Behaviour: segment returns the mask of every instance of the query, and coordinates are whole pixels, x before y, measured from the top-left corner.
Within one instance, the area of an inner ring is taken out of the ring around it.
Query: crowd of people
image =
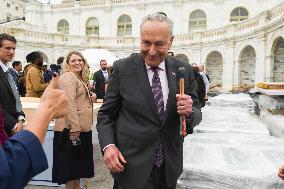
[[[204,72],[204,66],[187,64],[168,53],[174,39],[173,32],[173,22],[164,14],[156,13],[145,16],[140,27],[140,35],[141,39],[140,52],[115,62],[109,70],[105,59],[100,61],[100,69],[91,76],[88,63],[81,53],[77,51],[72,51],[67,54],[66,58],[62,57],[49,69],[44,65],[42,53],[35,51],[26,56],[26,61],[30,63],[24,69],[23,74],[21,62],[14,61],[11,69],[8,65],[14,58],[17,40],[12,36],[7,34],[0,34],[0,168],[0,188],[23,188],[33,176],[47,169],[47,160],[41,145],[44,141],[47,126],[51,120],[55,119],[53,147],[52,183],[65,184],[66,188],[75,189],[80,189],[80,178],[90,178],[94,176],[94,169],[92,135],[93,118],[92,105],[98,99],[104,99],[97,116],[96,128],[105,164],[113,176],[114,182],[114,189],[134,188],[139,189],[176,189],[177,181],[183,170],[183,137],[180,130],[180,120],[184,118],[188,134],[202,119],[201,109],[207,98],[209,79]],[[20,95],[24,94],[21,87],[25,87],[25,96],[41,98],[39,107],[28,121],[25,127],[25,118],[20,99]],[[184,86],[178,86],[181,67],[184,71],[183,76]],[[284,180],[284,166],[278,172],[279,177]],[[184,94],[179,94],[180,88],[183,88]]]
[[[47,161],[40,143],[43,143],[44,136],[48,125],[52,118],[56,118],[54,130],[54,139],[53,144],[54,148],[53,173],[52,182],[60,184],[65,184],[67,188],[80,188],[80,178],[89,178],[94,176],[92,133],[92,105],[96,100],[96,94],[92,92],[88,86],[88,82],[89,66],[81,53],[77,51],[73,51],[68,54],[61,70],[55,70],[51,74],[52,79],[46,82],[43,76],[43,58],[41,53],[37,51],[32,52],[26,56],[27,62],[31,63],[25,67],[23,75],[25,84],[26,92],[25,96],[41,98],[40,106],[32,116],[31,120],[28,120],[27,125],[24,130],[25,117],[20,99],[17,82],[22,69],[21,63],[17,62],[12,63],[13,69],[9,68],[8,63],[13,60],[15,53],[17,40],[12,36],[7,34],[0,34],[0,92],[0,124],[1,164],[0,177],[0,188],[21,188],[35,175],[41,172],[47,168]],[[20,178],[15,183],[12,178],[16,178]],[[59,87],[60,92],[55,88]],[[55,76],[58,81],[54,81]],[[61,75],[59,79],[59,71]]]

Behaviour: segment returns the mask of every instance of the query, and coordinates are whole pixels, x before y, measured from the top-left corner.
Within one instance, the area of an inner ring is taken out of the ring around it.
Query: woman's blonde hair
[[[79,77],[86,83],[88,82],[89,66],[86,59],[84,57],[80,52],[76,51],[72,51],[68,53],[64,62],[63,65],[61,74],[66,73],[64,72],[69,72],[70,70],[69,63],[70,59],[73,54],[80,56],[82,59],[84,64],[83,67],[82,71],[80,73]]]

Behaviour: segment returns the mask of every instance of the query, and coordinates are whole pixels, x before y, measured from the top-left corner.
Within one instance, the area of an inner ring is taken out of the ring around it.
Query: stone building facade
[[[17,59],[24,60],[25,55],[34,50],[39,50],[45,54],[45,61],[49,63],[55,62],[57,58],[72,49],[82,50],[88,48],[103,48],[111,51],[120,58],[125,57],[134,52],[139,52],[139,29],[142,18],[147,14],[161,11],[174,21],[174,40],[171,51],[178,57],[189,63],[200,63],[205,64],[205,68],[211,79],[211,86],[219,86],[225,91],[237,90],[241,87],[251,87],[257,82],[263,81],[268,82],[284,82],[284,0],[207,0],[169,0],[165,1],[159,0],[83,0],[79,1],[65,0],[59,4],[52,4],[30,3],[25,10],[26,21],[19,21],[0,26],[0,32],[6,32],[15,35],[18,40]]]
[[[1,24],[15,20],[19,19],[23,19],[24,17],[25,3],[29,0],[1,0],[0,3],[0,10],[1,8],[0,15],[0,22]]]

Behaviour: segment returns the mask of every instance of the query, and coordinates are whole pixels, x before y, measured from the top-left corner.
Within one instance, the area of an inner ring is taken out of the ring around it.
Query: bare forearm
[[[45,137],[46,131],[50,122],[52,119],[52,115],[53,115],[51,107],[47,104],[45,103],[41,103],[35,112],[29,120],[28,119],[27,125],[25,129],[30,131],[37,136],[37,137],[41,143],[43,143]]]

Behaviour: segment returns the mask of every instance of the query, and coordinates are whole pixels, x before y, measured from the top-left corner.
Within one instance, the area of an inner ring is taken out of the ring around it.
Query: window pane
[[[91,18],[87,21],[86,26],[86,35],[99,35],[99,22],[97,18]]]
[[[189,22],[189,30],[190,32],[198,30],[202,30],[206,29],[207,22],[206,19],[207,21],[206,14],[201,10],[197,10],[193,11],[190,15]]]
[[[190,18],[206,18],[206,14],[202,11],[201,10],[197,10],[193,12],[192,11]]]
[[[242,8],[240,10],[240,16],[248,16],[248,14],[247,10],[246,10]]]
[[[125,17],[125,21],[127,22],[131,22],[131,21],[130,17],[126,16]]]
[[[118,19],[117,28],[117,35],[120,36],[131,35],[132,33],[132,23],[131,19],[128,15],[124,14],[125,15],[121,15]]]
[[[239,9],[234,9],[231,15],[232,16],[239,16]]]
[[[60,20],[58,24],[57,30],[59,31],[57,32],[60,32],[64,34],[69,34],[69,23],[65,20]]]
[[[236,8],[232,11],[230,19],[231,23],[233,21],[241,21],[247,19],[248,19],[248,11],[244,8],[239,7],[237,8]]]

